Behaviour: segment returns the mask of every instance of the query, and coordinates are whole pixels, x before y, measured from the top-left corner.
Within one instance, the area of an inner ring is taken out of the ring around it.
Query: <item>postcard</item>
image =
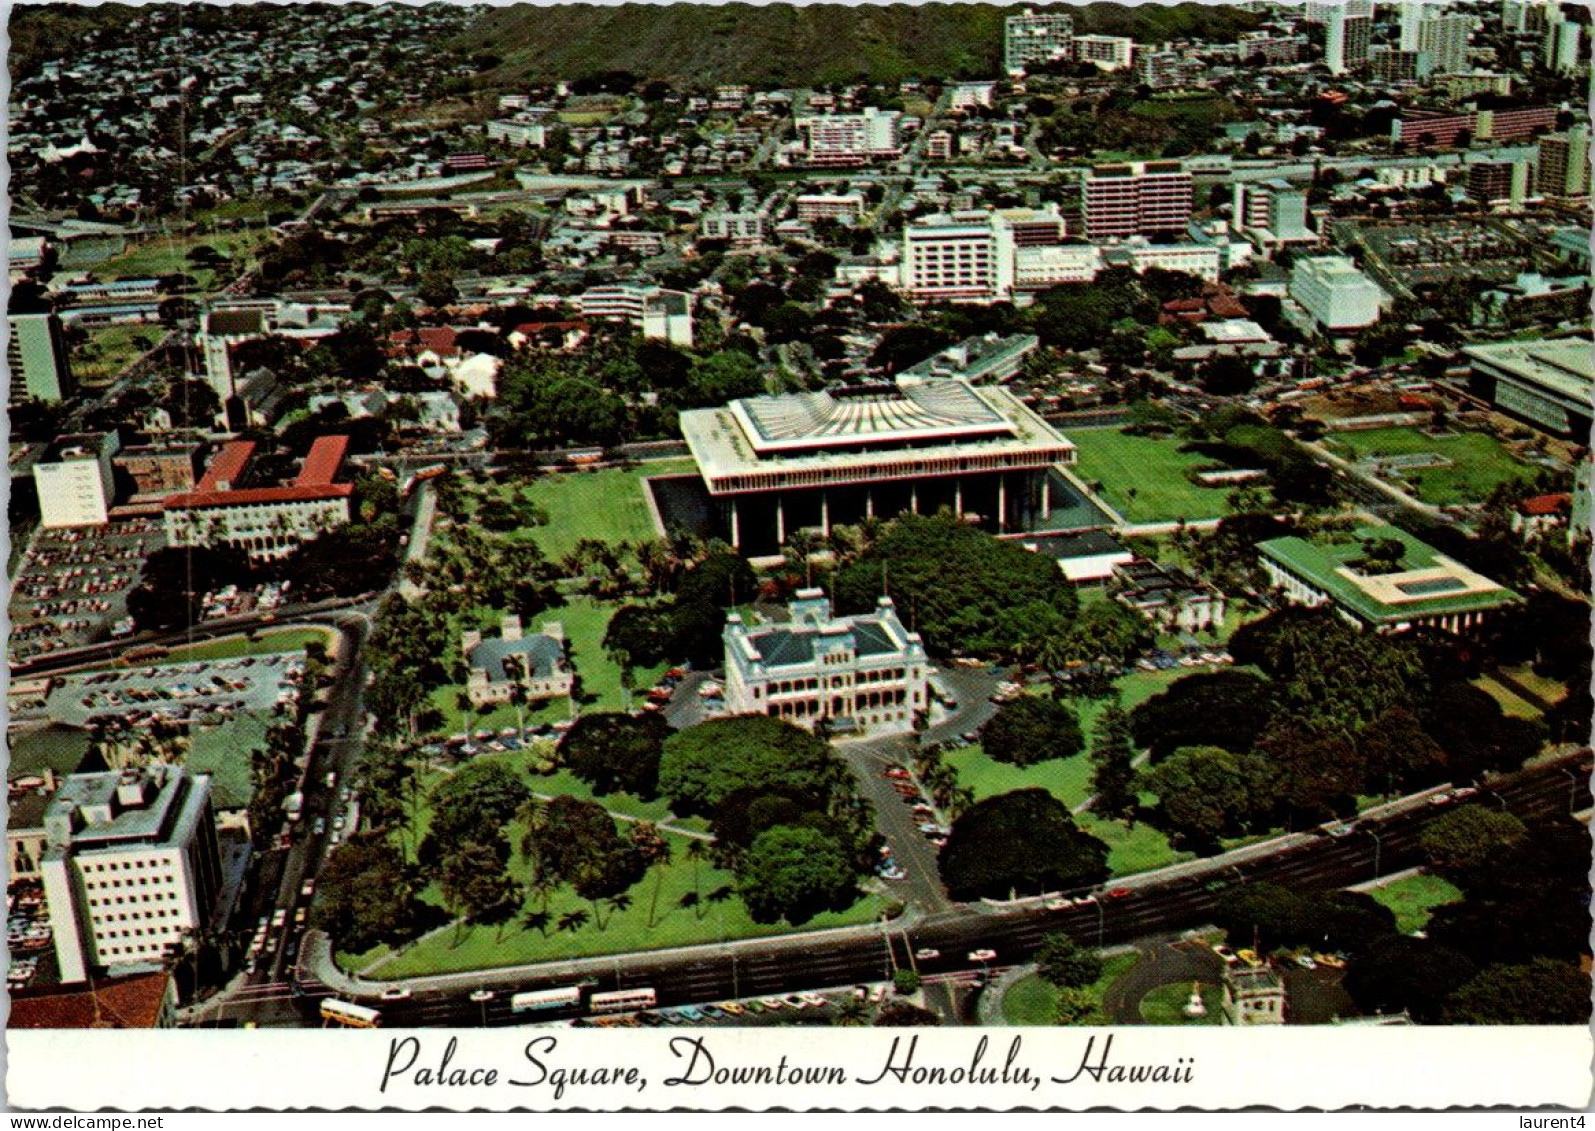
[[[1590,11],[1556,2],[1247,2],[1224,5],[26,4],[9,9],[8,1104],[26,1110],[1182,1110],[1507,1107],[1583,1111],[1591,1098]]]

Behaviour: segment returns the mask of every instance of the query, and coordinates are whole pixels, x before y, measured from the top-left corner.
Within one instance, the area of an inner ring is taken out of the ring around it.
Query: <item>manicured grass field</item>
[[[1204,984],[1199,991],[1206,1010],[1205,1015],[1198,1017],[1185,1016],[1184,1009],[1189,1000],[1192,987],[1191,983],[1182,981],[1158,987],[1145,995],[1138,1006],[1142,1017],[1148,1025],[1217,1025],[1222,1023],[1222,992],[1218,986]]]
[[[606,468],[597,470],[550,473],[518,488],[519,496],[547,512],[548,524],[529,529],[529,537],[552,559],[568,554],[580,539],[587,538],[614,545],[651,539],[657,536],[646,502],[642,480],[648,477],[689,471],[694,466],[689,459],[650,462],[631,469]]]
[[[70,362],[73,375],[82,383],[89,386],[98,386],[110,383],[121,370],[155,345],[162,335],[162,328],[150,325],[133,324],[88,328],[87,341],[74,344],[70,351]]]
[[[236,716],[218,727],[192,728],[192,739],[185,761],[189,771],[213,774],[214,804],[219,808],[236,808],[246,806],[252,793],[250,767],[251,753],[264,745],[264,737],[271,724],[270,716],[263,712],[250,712]]]
[[[1505,674],[1550,704],[1559,703],[1567,694],[1567,689],[1565,685],[1553,679],[1537,674],[1529,664],[1504,669]]]
[[[303,650],[310,641],[320,641],[330,649],[335,641],[335,634],[331,629],[308,628],[288,628],[262,633],[254,640],[243,636],[227,637],[201,643],[173,648],[164,662],[177,662],[244,657]]]
[[[1542,713],[1539,709],[1496,680],[1488,676],[1482,676],[1472,681],[1473,685],[1483,690],[1499,703],[1504,713],[1510,717],[1532,719],[1541,717]]]
[[[1108,866],[1111,876],[1125,876],[1147,871],[1194,858],[1192,852],[1175,852],[1164,833],[1144,822],[1138,822],[1133,827],[1122,821],[1101,819],[1089,811],[1076,817],[1076,824],[1109,846]]]
[[[1057,989],[1035,973],[1014,983],[1003,996],[1002,1009],[1004,1018],[1009,1024],[1019,1026],[1048,1026],[1056,1024]],[[1102,975],[1089,989],[1098,1004],[1099,1011],[1106,991],[1113,982],[1134,966],[1139,956],[1133,952],[1114,956],[1105,960]]]
[[[1461,891],[1445,879],[1425,873],[1420,873],[1371,890],[1370,895],[1395,913],[1398,929],[1403,932],[1423,929],[1427,925],[1433,908],[1462,899]]]
[[[240,258],[246,258],[269,237],[258,228],[232,232],[202,233],[170,237],[157,237],[134,246],[120,256],[106,262],[100,270],[106,278],[148,278],[181,273],[193,277],[200,291],[212,289],[216,275],[211,268],[195,264],[187,258],[190,251],[200,246],[209,246],[232,262],[224,268],[227,278],[241,272]]]
[[[518,919],[501,928],[490,926],[446,927],[378,965],[369,972],[380,977],[406,977],[713,942],[790,933],[787,924],[755,924],[731,889],[732,876],[707,862],[687,859],[688,838],[670,835],[672,862],[649,873],[627,893],[630,902],[621,907],[589,904],[568,888],[559,889],[549,900],[547,932]],[[827,913],[802,925],[805,931],[876,921],[889,905],[878,896],[864,896],[844,911]],[[585,913],[586,918],[561,930],[557,926],[563,916]],[[542,911],[540,897],[528,897],[521,913]],[[376,952],[358,956],[366,965],[379,958]]]
[[[1146,523],[1219,518],[1229,513],[1226,498],[1230,488],[1198,486],[1184,477],[1188,469],[1210,461],[1200,455],[1178,451],[1182,441],[1176,437],[1159,438],[1129,435],[1118,429],[1080,429],[1069,433],[1079,452],[1074,472],[1087,485],[1102,483],[1102,496],[1130,523]]]
[[[1459,432],[1439,437],[1426,436],[1414,428],[1399,427],[1334,433],[1328,442],[1338,453],[1355,459],[1433,452],[1452,461],[1450,466],[1412,470],[1402,473],[1419,499],[1432,505],[1445,506],[1483,502],[1494,488],[1503,483],[1532,478],[1533,470],[1513,457],[1496,439],[1482,433]]]

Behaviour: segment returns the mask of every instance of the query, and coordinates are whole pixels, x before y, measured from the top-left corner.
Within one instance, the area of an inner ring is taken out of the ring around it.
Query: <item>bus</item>
[[[588,1007],[592,1013],[615,1013],[651,1009],[657,1005],[657,994],[653,988],[631,989],[592,994]]]
[[[545,990],[523,992],[513,995],[511,999],[511,1009],[512,1013],[539,1012],[570,1008],[578,1008],[581,1003],[582,989],[579,985]]]
[[[322,1001],[320,1007],[320,1015],[325,1025],[334,1025],[353,1028],[375,1028],[380,1026],[381,1016],[379,1011],[366,1006],[329,998]]]

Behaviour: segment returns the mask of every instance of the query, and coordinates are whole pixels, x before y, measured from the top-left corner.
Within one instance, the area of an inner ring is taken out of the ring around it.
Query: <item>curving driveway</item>
[[[1192,940],[1173,943],[1155,943],[1140,949],[1140,961],[1109,986],[1104,996],[1103,1008],[1110,1025],[1145,1025],[1140,1013],[1140,1001],[1148,993],[1166,984],[1200,982],[1213,985],[1221,980],[1224,962],[1204,944]]]

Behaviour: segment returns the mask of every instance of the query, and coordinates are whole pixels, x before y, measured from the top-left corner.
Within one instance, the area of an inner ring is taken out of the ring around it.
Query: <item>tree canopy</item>
[[[1076,594],[1051,561],[1010,542],[999,540],[951,515],[903,516],[891,522],[871,547],[835,575],[834,596],[840,611],[857,613],[872,610],[884,588],[892,596],[903,619],[938,653],[962,652],[995,656],[1015,654],[1027,643],[1066,626],[1077,610]]]
[[[1192,746],[1178,748],[1169,758],[1141,773],[1139,789],[1157,795],[1159,805],[1148,820],[1201,851],[1216,848],[1220,837],[1242,833],[1273,808],[1276,776],[1266,761],[1250,753],[1237,753],[1214,746]]]
[[[1441,1019],[1448,1024],[1487,1025],[1515,1024],[1588,1026],[1591,1006],[1589,976],[1573,963],[1541,958],[1522,965],[1494,965],[1483,969],[1458,988],[1447,1001]]]
[[[1150,749],[1153,761],[1161,760],[1180,746],[1213,745],[1238,753],[1248,751],[1276,713],[1271,687],[1265,680],[1249,672],[1221,671],[1184,676],[1163,692],[1142,703],[1131,712],[1132,733],[1136,744]]]
[[[994,760],[1020,766],[1028,766],[1045,760],[1074,757],[1083,747],[1082,732],[1073,711],[1060,701],[1029,695],[1023,695],[1001,706],[982,731],[982,747]]]
[[[558,745],[558,755],[561,762],[599,794],[627,792],[646,800],[656,796],[660,761],[664,743],[670,732],[668,725],[659,714],[647,714],[637,717],[618,713],[594,712],[580,716],[573,727],[562,736]]]
[[[851,904],[855,895],[855,873],[844,847],[815,828],[781,825],[762,832],[749,847],[738,874],[738,890],[755,922],[770,923],[784,920],[796,927],[825,910],[839,910]]]
[[[1043,788],[1030,788],[980,800],[953,822],[948,841],[939,854],[942,877],[952,898],[966,900],[982,897],[1008,899],[1014,891],[1029,893],[1083,887],[1107,878],[1107,845],[1076,826],[1066,807]]]
[[[334,851],[320,875],[317,896],[311,912],[311,924],[335,938],[341,948],[357,952],[401,936],[413,927],[420,910],[414,878],[398,848],[380,836],[354,838]]]
[[[659,790],[671,800],[677,813],[709,816],[732,793],[740,789],[813,791],[836,780],[840,767],[824,740],[786,721],[765,716],[734,716],[710,720],[672,735],[665,743],[659,771]]]
[[[490,760],[469,763],[456,772],[441,779],[431,792],[432,816],[427,835],[422,842],[417,856],[423,864],[435,864],[460,845],[474,843],[494,849],[502,860],[508,859],[510,845],[505,830],[531,795],[527,785],[504,765]]]

